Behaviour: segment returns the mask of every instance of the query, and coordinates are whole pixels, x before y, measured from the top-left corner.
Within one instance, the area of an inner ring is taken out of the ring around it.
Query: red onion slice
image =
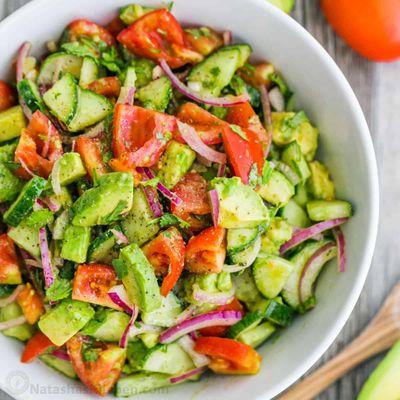
[[[121,244],[129,244],[129,241],[127,237],[121,232],[115,229],[111,229],[110,231],[111,231],[117,240],[118,243]]]
[[[18,326],[19,326],[27,322],[25,316],[22,315],[14,319],[9,320],[2,322],[0,322],[0,331],[1,331],[12,328]]]
[[[337,218],[330,220],[321,222],[313,225],[307,228],[298,230],[292,237],[291,239],[282,245],[280,249],[280,253],[283,254],[290,249],[311,238],[325,231],[341,225],[349,220],[349,218]]]
[[[18,285],[11,295],[5,298],[0,299],[0,307],[4,307],[12,303],[16,300],[18,296],[24,288],[24,285]]]
[[[41,259],[44,273],[45,281],[45,285],[47,289],[53,284],[55,279],[53,270],[51,262],[51,257],[48,245],[46,227],[39,228],[39,244],[41,255]]]
[[[208,192],[210,200],[211,206],[212,216],[214,227],[218,227],[219,219],[219,197],[217,189],[213,189]]]
[[[218,177],[224,177],[225,175],[226,168],[226,164],[224,163],[225,164],[220,164],[218,169],[217,176]]]
[[[187,97],[195,101],[206,104],[221,107],[228,107],[248,102],[250,100],[248,95],[244,94],[239,96],[233,96],[217,98],[206,98],[195,92],[187,86],[180,81],[170,68],[165,60],[161,60],[160,65],[163,70],[168,77],[171,81],[173,86],[179,91]]]
[[[125,287],[121,284],[122,285],[117,285],[112,287],[108,292],[108,295],[114,303],[124,311],[130,314],[133,314],[135,310],[135,307],[131,302],[128,297]]]
[[[134,87],[122,87],[120,93],[117,103],[120,104],[133,105],[136,91],[136,88]]]
[[[181,382],[193,376],[195,376],[206,371],[206,369],[205,367],[201,367],[190,371],[184,373],[184,374],[174,377],[170,378],[170,381],[172,384],[176,384]]]
[[[211,162],[215,162],[221,164],[226,164],[226,154],[219,152],[208,146],[202,141],[194,128],[187,124],[177,121],[179,131],[182,137],[189,146],[197,153]]]
[[[161,217],[163,215],[163,211],[160,202],[159,202],[156,190],[152,187],[143,187],[143,191],[147,200],[149,206],[152,212],[154,217],[157,218]]]
[[[230,30],[223,32],[223,41],[225,46],[231,45],[233,41],[233,38],[232,31],[228,31]]]
[[[278,112],[283,112],[285,109],[285,101],[284,97],[282,93],[278,87],[274,87],[276,88],[271,89],[269,93],[269,99],[270,103],[274,109]]]
[[[206,303],[216,305],[224,305],[228,304],[233,300],[235,291],[233,287],[229,292],[220,292],[212,293],[202,290],[199,285],[195,284],[193,286],[193,298],[197,301],[202,303]]]
[[[122,335],[120,340],[119,345],[122,348],[126,348],[128,341],[128,340],[130,336],[130,332],[138,316],[138,312],[139,312],[138,308],[135,305],[133,311],[133,312],[130,320]]]
[[[61,208],[61,204],[60,204],[56,202],[52,199],[49,197],[45,197],[43,200],[44,203],[46,204],[50,211],[54,212],[58,212]]]
[[[264,152],[264,156],[267,157],[269,153],[272,141],[272,124],[271,111],[271,107],[269,99],[269,95],[267,89],[265,85],[260,85],[259,89],[261,96],[261,101],[263,112],[266,131],[268,135],[268,143],[266,147]]]
[[[170,343],[189,333],[206,327],[215,326],[230,326],[242,319],[243,313],[238,311],[215,311],[213,312],[205,313],[186,320],[179,324],[164,331],[160,336],[160,343]]]
[[[67,361],[71,361],[70,356],[65,352],[61,350],[57,349],[53,351],[52,350],[51,354],[56,357],[62,360]]]
[[[18,51],[16,69],[16,79],[17,83],[24,79],[24,64],[26,59],[29,55],[32,47],[32,45],[30,42],[26,42],[21,45],[21,46]]]
[[[333,234],[335,238],[338,250],[338,268],[341,273],[345,272],[346,268],[346,259],[345,242],[345,238],[343,233],[339,226],[333,229]]]

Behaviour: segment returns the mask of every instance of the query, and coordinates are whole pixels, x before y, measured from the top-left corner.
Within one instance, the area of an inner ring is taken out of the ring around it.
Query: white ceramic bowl
[[[339,198],[350,199],[355,206],[355,216],[345,228],[348,256],[347,273],[339,275],[333,264],[325,270],[319,282],[317,292],[318,306],[311,312],[296,321],[293,326],[285,330],[277,341],[264,346],[259,350],[264,358],[260,374],[249,377],[214,377],[195,383],[190,383],[135,397],[139,399],[165,399],[239,400],[271,399],[285,389],[308,370],[321,356],[336,338],[350,314],[359,296],[368,272],[376,238],[378,215],[378,183],[375,156],[367,125],[355,95],[340,70],[320,45],[294,20],[263,0],[176,0],[173,11],[182,23],[207,25],[223,30],[233,30],[236,40],[247,42],[253,46],[255,58],[270,60],[281,71],[296,94],[299,106],[304,109],[321,131],[320,157],[326,162],[333,174]],[[41,51],[45,42],[59,36],[64,26],[74,18],[83,17],[106,23],[116,12],[118,7],[129,4],[131,0],[100,1],[96,0],[35,0],[4,21],[0,23],[0,77],[4,79],[10,75],[12,61],[20,44],[27,40],[33,41],[37,53]],[[19,364],[22,344],[0,335],[0,383],[2,388],[18,399],[81,399],[97,398],[84,392],[81,385],[59,375],[38,362],[28,365]],[[143,0],[142,5],[153,5],[157,3]]]

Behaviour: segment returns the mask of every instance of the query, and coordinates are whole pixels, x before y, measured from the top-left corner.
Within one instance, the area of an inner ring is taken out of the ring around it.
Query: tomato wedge
[[[5,82],[1,80],[0,81],[0,112],[9,108],[15,105],[16,103],[13,89]]]
[[[199,330],[199,333],[203,336],[224,336],[229,329],[229,327],[225,326],[214,326],[205,328]],[[241,303],[235,298],[234,298],[230,304],[220,306],[214,311],[243,311],[243,307]]]
[[[120,310],[123,310],[114,303],[108,295],[109,289],[117,284],[117,277],[114,268],[106,265],[96,264],[84,264],[79,265],[74,278],[72,296],[73,299],[100,305]]]
[[[199,337],[196,341],[194,349],[201,354],[209,356],[212,360],[209,366],[215,373],[226,374],[257,374],[260,368],[261,356],[251,347],[232,339],[215,337]]]
[[[113,169],[120,169],[125,165],[126,170],[133,169],[138,166],[145,167],[150,167],[157,163],[173,133],[176,129],[176,122],[175,118],[169,115],[139,107],[119,104],[116,108],[114,116],[113,147],[114,155],[120,161],[112,160],[110,164]]]
[[[181,121],[190,125],[194,128],[204,143],[208,145],[218,144],[222,142],[222,136],[223,128],[227,125],[226,122],[221,120],[199,106],[197,104],[188,102],[181,106],[177,114],[177,118]],[[185,141],[178,135],[178,139],[183,142]]]
[[[63,154],[61,137],[57,130],[48,118],[42,112],[38,110],[33,115],[28,127],[22,131],[18,146],[15,152],[15,161],[19,163],[22,161],[31,172],[44,178],[48,178],[52,170],[55,161]],[[25,179],[30,179],[30,174],[22,167],[16,170],[16,174]]]
[[[88,85],[88,89],[100,95],[107,97],[118,97],[120,93],[121,85],[120,81],[118,77],[105,77],[94,81]]]
[[[192,231],[198,231],[205,228],[205,223],[192,215],[206,215],[212,212],[209,204],[207,190],[207,183],[201,175],[195,172],[190,172],[183,177],[174,188],[174,192],[183,202],[179,205],[171,204],[171,212],[180,218],[189,223]]]
[[[104,397],[113,387],[119,378],[126,356],[126,351],[118,346],[114,344],[100,342],[96,343],[96,347],[92,349],[92,354],[96,355],[92,361],[85,361],[85,355],[86,345],[83,337],[78,335],[70,339],[67,343],[67,350],[70,357],[74,369],[81,381],[92,391]]]
[[[22,354],[21,359],[21,363],[29,363],[36,359],[39,356],[43,354],[53,347],[54,347],[55,349],[56,345],[50,341],[50,339],[39,330],[27,343]]]
[[[107,25],[106,28],[112,35],[116,37],[121,31],[125,29],[125,25],[122,21],[119,16],[115,16]]]
[[[22,283],[22,278],[15,247],[14,242],[9,238],[7,234],[2,234],[0,237],[0,284],[9,284],[13,285]]]
[[[172,290],[179,278],[184,268],[185,254],[185,244],[181,235],[175,227],[171,227],[160,234],[154,239],[143,247],[143,251],[155,270],[156,274],[164,277],[161,288],[161,294],[165,297]]]
[[[226,255],[225,234],[226,232],[224,228],[218,227],[211,227],[206,229],[196,236],[192,237],[187,244],[186,249],[185,266],[188,271],[199,274],[214,273],[219,273],[222,269]]]
[[[166,60],[171,68],[178,68],[188,63],[194,63],[199,62],[203,59],[202,55],[193,50],[186,44],[183,29],[173,15],[167,9],[159,9],[144,15],[123,31],[118,35],[117,40],[131,51],[137,55],[149,58],[155,61]]]
[[[17,301],[21,308],[25,317],[29,324],[33,325],[39,320],[40,316],[44,314],[45,310],[43,301],[41,297],[32,286],[29,282],[26,283],[24,288],[18,296]]]
[[[73,21],[67,26],[66,33],[68,41],[76,41],[83,36],[88,37],[97,42],[102,41],[111,46],[115,45],[115,40],[112,34],[105,28],[93,22],[86,19],[79,19]]]
[[[101,143],[99,139],[93,138],[89,138],[81,136],[76,140],[75,145],[75,149],[80,155],[82,159],[90,177],[94,178],[102,175],[108,172],[108,168],[103,161],[102,154]]]

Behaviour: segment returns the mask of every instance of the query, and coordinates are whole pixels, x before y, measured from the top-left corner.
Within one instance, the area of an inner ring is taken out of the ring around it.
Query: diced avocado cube
[[[76,181],[85,176],[87,172],[83,164],[81,157],[79,153],[72,152],[64,154],[58,161],[59,167],[59,171],[58,178],[61,186],[65,186],[70,184]]]
[[[120,12],[120,18],[124,23],[126,25],[130,25],[138,19],[144,15],[155,10],[155,8],[148,7],[142,6],[138,4],[132,4],[122,8]]]
[[[327,167],[323,164],[318,161],[313,161],[309,163],[309,167],[311,172],[311,176],[309,178],[307,182],[307,188],[310,192],[316,199],[327,200],[331,200],[335,198],[335,189],[333,181],[331,180],[329,171]]]
[[[276,170],[273,170],[270,175],[269,179],[267,183],[263,183],[257,190],[260,196],[265,200],[274,205],[280,206],[284,205],[288,203],[290,199],[295,193],[295,189],[292,183],[281,173]]]
[[[28,226],[24,220],[17,227],[13,227],[9,230],[8,235],[17,245],[35,257],[40,257],[39,238],[39,228],[32,226]]]
[[[159,334],[154,332],[149,332],[139,335],[139,337],[145,346],[150,349],[157,345],[159,342]]]
[[[4,142],[20,136],[21,132],[26,126],[26,121],[21,106],[16,106],[7,110],[0,112],[0,142]]]
[[[174,187],[185,175],[189,170],[196,158],[196,153],[188,146],[172,140],[168,145],[166,150],[162,158],[160,171],[158,175],[159,179],[163,182],[166,187],[170,189]]]
[[[39,328],[55,345],[60,346],[64,345],[67,341],[83,328],[96,313],[89,303],[68,299],[69,300],[64,300],[54,308],[46,312],[41,318],[38,323]]]
[[[309,216],[312,221],[323,221],[337,218],[352,217],[352,206],[349,202],[341,200],[332,200],[328,201],[320,200],[314,200],[307,203],[307,212]]]
[[[69,224],[70,217],[68,211],[64,211],[56,218],[53,229],[52,236],[54,240],[62,240],[64,237],[65,232]]]
[[[32,337],[34,332],[34,327],[25,322],[24,324],[7,329],[2,331],[4,335],[15,338],[22,341],[26,341]],[[0,322],[11,320],[19,317],[23,315],[22,309],[17,302],[13,302],[0,309]]]
[[[97,311],[93,319],[85,326],[81,332],[82,334],[91,336],[99,340],[109,342],[119,342],[120,339],[129,322],[129,316],[125,313],[118,311],[111,310],[107,309],[101,309]]]
[[[300,125],[298,134],[296,140],[298,143],[304,156],[307,161],[311,161],[314,159],[318,146],[318,139],[319,133],[317,128],[313,127],[311,123],[309,122],[304,122]]]
[[[72,221],[72,225],[88,227],[96,225],[107,225],[119,218],[121,214],[128,212],[132,207],[134,187],[132,173],[114,172],[101,176],[98,180],[98,186],[86,191],[77,199],[72,208],[74,215]]]
[[[89,248],[90,241],[91,227],[84,227],[69,225],[64,232],[64,236],[62,244],[61,257],[64,259],[72,261],[78,263],[83,263],[86,261],[88,248]]]
[[[52,201],[52,202],[56,204],[61,208],[68,208],[73,205],[73,200],[71,195],[67,187],[63,186],[61,186],[61,190],[60,194],[57,195],[53,193],[47,197]]]
[[[126,268],[126,275],[121,279],[127,291],[128,296],[133,303],[138,305],[140,310],[146,312],[151,312],[161,307],[162,301],[159,286],[153,268],[137,244],[131,244],[121,250],[120,257]]]
[[[135,96],[145,108],[153,110],[160,112],[165,112],[172,97],[172,85],[170,80],[165,76],[164,76],[152,81],[147,85],[143,87],[138,90]]]
[[[259,195],[250,187],[242,183],[240,178],[235,177],[233,178],[217,178],[212,181],[212,186],[218,191],[219,201],[219,218],[218,225],[224,228],[252,228],[269,221],[270,216],[267,208]]]

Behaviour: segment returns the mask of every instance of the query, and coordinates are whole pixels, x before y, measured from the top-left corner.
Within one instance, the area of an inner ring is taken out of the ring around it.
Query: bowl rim
[[[272,4],[265,0],[246,0],[265,10],[281,23],[291,30],[310,46],[311,51],[315,52],[337,84],[350,105],[350,113],[354,115],[360,141],[359,145],[366,156],[366,172],[369,182],[370,212],[368,232],[364,232],[366,240],[358,274],[350,292],[346,303],[329,334],[310,353],[296,369],[290,371],[282,381],[276,383],[272,398],[286,390],[302,376],[307,373],[328,349],[339,335],[350,316],[360,296],[370,268],[374,251],[378,231],[379,213],[379,184],[377,163],[371,135],[363,111],[353,90],[339,67],[330,55],[317,40],[298,22]],[[21,18],[32,9],[47,3],[52,6],[54,0],[33,0],[18,9],[0,22],[0,34]],[[0,389],[20,400],[24,397],[7,392],[8,388],[1,381]],[[254,398],[253,400],[267,400],[264,393]]]

